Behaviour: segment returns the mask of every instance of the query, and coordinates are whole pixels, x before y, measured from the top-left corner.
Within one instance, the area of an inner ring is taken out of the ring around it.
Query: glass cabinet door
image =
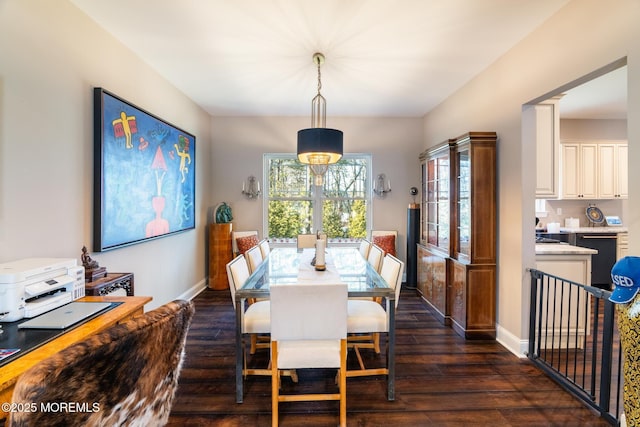
[[[427,190],[428,186],[427,179],[427,163],[422,161],[421,168],[421,209],[420,220],[421,224],[420,237],[420,243],[424,245],[427,241],[428,237],[427,214],[427,196],[428,192]]]
[[[470,158],[468,149],[464,149],[456,152],[457,172],[457,181],[456,185],[457,193],[457,218],[458,216],[456,251],[458,254],[470,257],[471,218],[471,205]]]
[[[425,225],[424,242],[429,245],[437,247],[448,253],[449,249],[449,160],[448,151],[447,150],[435,157],[428,159],[426,163],[425,179],[426,187]]]

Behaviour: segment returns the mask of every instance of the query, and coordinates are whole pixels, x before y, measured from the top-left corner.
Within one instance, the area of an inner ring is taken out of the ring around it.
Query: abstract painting
[[[94,88],[94,236],[93,251],[104,251],[142,242],[195,228],[195,136],[173,125],[101,88]]]

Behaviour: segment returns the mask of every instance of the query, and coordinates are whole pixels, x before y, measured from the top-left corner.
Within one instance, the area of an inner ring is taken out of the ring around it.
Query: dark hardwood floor
[[[353,426],[556,426],[609,426],[607,422],[559,386],[525,359],[519,359],[495,341],[465,341],[450,328],[442,326],[429,312],[425,304],[413,290],[403,290],[397,315],[396,376],[396,400],[390,403],[386,398],[386,376],[348,378],[347,389],[348,425]],[[186,356],[169,422],[169,426],[269,426],[271,421],[270,377],[249,377],[245,383],[244,404],[235,403],[235,377],[234,316],[229,291],[207,290],[195,298],[196,314],[187,339]],[[296,402],[280,404],[280,426],[332,426],[338,423],[338,402]],[[296,386],[287,378],[283,378],[283,390],[323,390],[335,387],[333,382],[335,371],[300,371],[300,381]],[[384,354],[376,356],[372,350],[362,350],[368,366],[384,364]],[[267,350],[260,350],[251,358],[251,365],[267,364]],[[350,366],[357,362],[352,350],[349,355]]]

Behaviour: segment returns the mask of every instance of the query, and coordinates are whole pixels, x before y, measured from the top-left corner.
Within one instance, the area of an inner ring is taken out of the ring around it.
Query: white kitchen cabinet
[[[580,287],[568,285],[565,281],[559,280],[546,290],[552,294],[550,298],[554,301],[548,305],[537,303],[537,306],[546,308],[545,312],[541,314],[542,330],[548,330],[547,340],[540,343],[542,348],[583,348],[585,335],[589,335],[590,303],[590,295]],[[567,245],[559,251],[567,250],[566,254],[538,252],[538,249],[545,250],[549,248],[544,245],[536,245],[536,269],[548,274],[586,286],[591,286],[591,260],[592,254],[579,253],[581,250],[571,251],[571,246]]]
[[[628,255],[629,240],[628,239],[628,232],[622,232],[617,234],[617,258],[618,260]]]
[[[526,119],[530,121],[531,125],[531,130],[535,132],[536,152],[536,198],[554,199],[558,197],[559,189],[559,156],[560,152],[559,143],[559,114],[558,105],[559,97],[555,97],[551,99],[536,105],[529,111]]]
[[[597,144],[591,143],[575,143],[563,142],[561,152],[562,199],[594,199],[598,198],[598,181],[597,177],[598,169],[598,148]]]
[[[626,199],[628,196],[628,161],[627,144],[615,143],[598,143],[598,197],[601,199]]]

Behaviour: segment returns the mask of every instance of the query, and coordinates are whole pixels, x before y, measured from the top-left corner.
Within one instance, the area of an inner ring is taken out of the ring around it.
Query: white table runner
[[[299,266],[297,279],[299,283],[307,283],[311,284],[326,283],[341,283],[340,276],[333,262],[329,253],[325,253],[325,260],[326,270],[320,271],[315,270],[315,266],[311,265],[311,262],[315,254],[315,249],[310,248],[308,249],[304,249],[299,256]]]

